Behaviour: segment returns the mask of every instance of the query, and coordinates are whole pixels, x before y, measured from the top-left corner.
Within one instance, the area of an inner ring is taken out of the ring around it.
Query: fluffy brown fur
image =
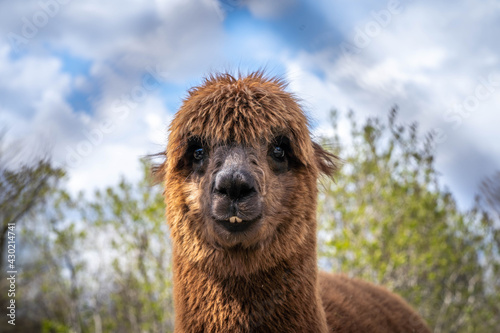
[[[212,75],[200,86],[192,89],[171,124],[165,162],[161,170],[164,175],[167,216],[173,242],[174,290],[176,317],[175,332],[428,332],[424,322],[402,299],[380,288],[364,282],[318,272],[316,254],[316,215],[317,179],[321,173],[332,174],[335,170],[335,158],[310,139],[307,120],[296,99],[285,90],[285,84],[281,80],[265,77],[260,71],[245,77],[236,77],[226,74]],[[237,216],[241,223],[230,223],[231,216]]]

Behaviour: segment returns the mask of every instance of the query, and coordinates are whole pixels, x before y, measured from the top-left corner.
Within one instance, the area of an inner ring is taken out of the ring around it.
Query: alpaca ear
[[[339,158],[335,155],[325,150],[322,146],[315,142],[313,142],[313,146],[316,163],[319,171],[323,174],[332,178],[338,169]]]
[[[156,185],[163,182],[165,176],[166,168],[166,153],[164,152],[160,152],[162,153],[151,154],[145,157],[151,161],[150,168],[150,178],[152,185]],[[153,161],[153,159],[158,159],[158,158],[162,159],[158,162]]]

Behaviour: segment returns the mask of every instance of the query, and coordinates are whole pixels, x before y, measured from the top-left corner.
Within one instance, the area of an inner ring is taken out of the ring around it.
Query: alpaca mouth
[[[232,233],[237,233],[246,231],[250,229],[260,218],[260,216],[251,220],[244,220],[236,216],[233,216],[226,220],[223,220],[215,219],[216,223],[223,227],[226,230]]]

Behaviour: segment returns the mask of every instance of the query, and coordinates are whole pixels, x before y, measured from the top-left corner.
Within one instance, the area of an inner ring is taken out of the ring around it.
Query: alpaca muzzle
[[[215,175],[214,180],[212,185],[211,198],[212,203],[211,207],[213,219],[228,231],[233,232],[239,232],[247,230],[260,218],[262,211],[261,197],[258,190],[255,179],[248,167],[244,157],[236,151],[231,153],[226,156],[225,162],[221,168]]]

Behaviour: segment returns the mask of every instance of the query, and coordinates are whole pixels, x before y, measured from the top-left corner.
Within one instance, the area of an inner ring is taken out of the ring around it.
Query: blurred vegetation
[[[4,265],[6,257],[5,246],[9,224],[18,224],[36,207],[43,203],[51,189],[55,187],[58,180],[64,175],[64,170],[53,168],[48,160],[40,160],[32,166],[21,166],[20,170],[14,171],[7,168],[7,164],[0,151],[0,257],[0,264]]]
[[[44,192],[46,204],[31,206],[29,217],[16,225],[18,272],[16,298],[17,310],[16,327],[9,325],[3,320],[0,324],[0,332],[173,332],[173,303],[172,298],[170,245],[168,231],[164,216],[164,206],[161,187],[151,187],[148,179],[149,165],[143,161],[144,179],[137,184],[132,184],[123,179],[119,184],[94,193],[89,201],[82,192],[74,198],[56,181],[50,191]],[[17,201],[9,201],[10,205],[24,207],[24,196]],[[31,172],[29,168],[23,168],[16,173],[22,178]],[[45,164],[45,171],[50,174],[55,170]],[[8,301],[2,293],[0,299],[4,305]],[[62,179],[63,173],[57,173],[56,178]],[[2,290],[8,289],[4,284]]]
[[[493,190],[477,197],[475,206],[470,211],[461,211],[451,193],[441,187],[438,181],[439,175],[435,168],[433,139],[431,133],[422,139],[418,133],[417,124],[405,126],[396,123],[396,110],[392,110],[386,122],[375,117],[358,126],[353,112],[348,115],[351,143],[347,145],[342,143],[338,135],[337,113],[332,113],[334,134],[329,141],[345,162],[335,182],[324,182],[325,191],[321,194],[319,212],[320,234],[320,255],[332,270],[363,278],[386,286],[400,294],[421,313],[435,332],[500,332],[500,244],[498,219],[482,206],[486,198],[492,208],[500,205],[498,198],[500,182],[490,179],[485,180],[482,188]]]
[[[351,135],[345,144],[338,136],[338,113],[332,112],[333,135],[323,142],[344,160],[343,166],[334,181],[322,179],[319,204],[319,226],[320,263],[325,269],[363,278],[384,285],[400,294],[424,316],[435,332],[500,332],[500,173],[485,179],[481,185],[474,206],[466,211],[460,209],[452,195],[439,184],[439,175],[434,166],[434,149],[432,135],[420,136],[416,125],[398,125],[394,109],[386,120],[371,118],[359,125],[353,112],[347,116]],[[6,332],[170,332],[173,328],[171,250],[165,218],[161,186],[149,186],[149,163],[143,162],[144,178],[135,184],[124,179],[116,185],[92,194],[70,195],[64,188],[64,172],[51,166],[46,160],[39,164],[14,171],[0,167],[0,201],[2,226],[11,221],[16,221],[18,277],[16,297],[17,309],[16,328],[1,321],[0,330]],[[6,305],[6,292],[1,292],[0,301]],[[7,289],[2,277],[1,290]]]

